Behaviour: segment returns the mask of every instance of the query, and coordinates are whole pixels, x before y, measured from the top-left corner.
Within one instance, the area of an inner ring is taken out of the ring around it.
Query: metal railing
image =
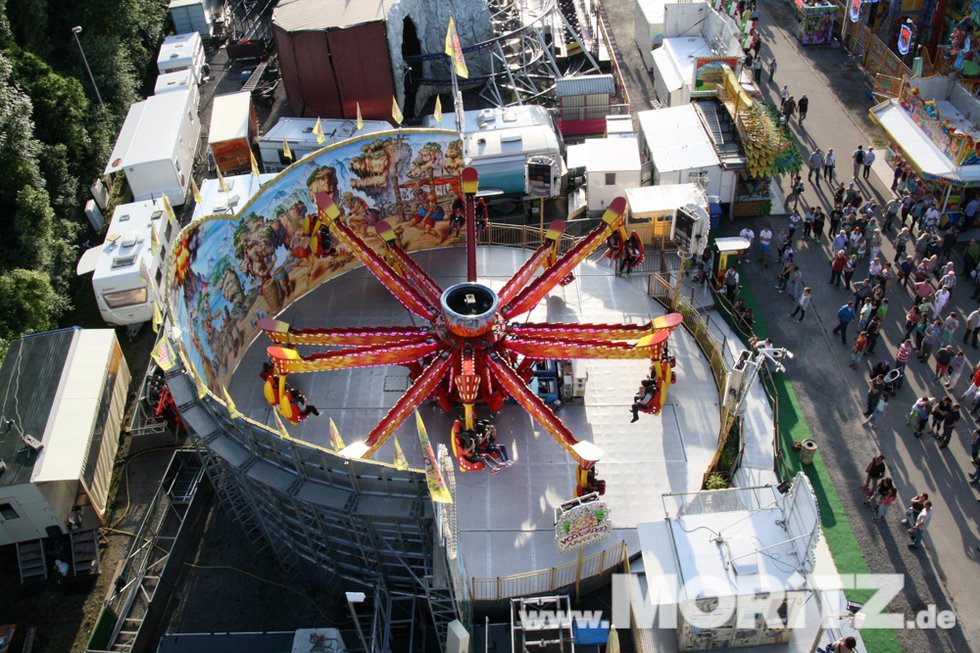
[[[473,601],[497,601],[517,597],[549,593],[574,585],[584,579],[600,575],[625,562],[628,557],[625,542],[621,542],[609,548],[594,554],[555,567],[495,578],[471,578],[472,597]]]

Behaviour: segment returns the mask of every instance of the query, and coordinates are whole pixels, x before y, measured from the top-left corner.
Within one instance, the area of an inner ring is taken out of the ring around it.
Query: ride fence
[[[471,597],[473,601],[498,601],[517,597],[551,593],[577,584],[582,580],[601,575],[629,560],[625,542],[620,542],[604,550],[555,567],[518,574],[493,578],[473,578],[471,582]]]

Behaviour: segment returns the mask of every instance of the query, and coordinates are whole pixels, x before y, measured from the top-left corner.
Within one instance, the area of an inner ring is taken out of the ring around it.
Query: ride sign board
[[[544,156],[535,156],[528,159],[526,165],[525,186],[529,196],[537,198],[544,198],[557,197],[560,193],[560,183],[561,177],[557,163],[554,159]]]
[[[611,532],[612,528],[610,517],[611,510],[606,502],[597,499],[598,494],[591,494],[574,501],[563,504],[556,511],[556,522],[555,527],[556,545],[559,552],[565,552],[580,548],[606,539]]]

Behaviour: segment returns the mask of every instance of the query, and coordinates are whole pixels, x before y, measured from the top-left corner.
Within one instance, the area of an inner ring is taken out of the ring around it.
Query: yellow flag
[[[445,44],[445,54],[449,56],[452,60],[453,68],[457,76],[464,78],[468,78],[468,72],[459,38],[453,18],[450,15]]]
[[[431,500],[438,503],[453,503],[453,498],[444,479],[424,424],[420,415],[417,410],[415,411],[417,430],[423,456],[424,468]]]
[[[409,465],[402,449],[396,437],[394,439],[394,447],[395,451],[394,456],[394,464],[397,469],[408,469]]]
[[[167,338],[160,338],[151,352],[151,356],[158,366],[163,372],[167,372],[174,368],[177,360],[177,356]]]
[[[226,387],[222,385],[221,389],[228,409],[229,415],[232,419],[234,419],[241,416],[241,414],[238,410]]]
[[[404,119],[402,112],[398,104],[397,100],[393,95],[392,113],[392,117],[397,124],[401,125]]]
[[[199,204],[203,202],[203,200],[199,188],[196,183],[193,177],[191,177],[190,182],[191,183],[192,195],[195,202]]]
[[[150,251],[151,255],[156,255],[160,248],[160,243],[159,238],[155,224],[151,224],[150,230],[151,242],[150,247]]]
[[[317,143],[321,144],[325,141],[325,137],[320,118],[318,117],[313,129],[313,133],[316,137]]]
[[[293,154],[284,135],[283,140],[283,157],[288,159],[292,161],[294,160]]]
[[[260,172],[258,164],[253,152],[252,152],[251,147],[249,150],[250,154],[251,174],[256,177],[260,177]]]
[[[228,193],[229,189],[221,172],[220,168],[216,163],[216,175],[222,192]]]
[[[338,452],[345,448],[345,444],[341,437],[339,430],[332,418],[330,418],[329,421],[330,443],[335,453]]]
[[[356,104],[356,125],[358,130],[363,129],[364,125],[361,110],[358,101]]]
[[[161,198],[164,208],[165,215],[167,216],[168,222],[171,226],[171,227],[175,229],[177,225],[176,215],[171,204],[167,195],[163,194]]]
[[[163,318],[162,313],[160,309],[159,303],[154,298],[153,305],[153,314],[152,321],[151,325],[154,333],[159,333],[159,328],[163,322]]]
[[[443,116],[442,108],[441,103],[441,96],[437,95],[435,103],[435,107],[433,117],[435,121],[441,123]]]

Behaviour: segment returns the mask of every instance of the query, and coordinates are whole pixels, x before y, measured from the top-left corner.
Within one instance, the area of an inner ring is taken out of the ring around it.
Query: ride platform
[[[563,404],[555,412],[577,437],[601,447],[605,454],[595,469],[604,481],[614,529],[612,536],[585,549],[587,556],[624,541],[631,555],[640,553],[636,524],[663,518],[662,493],[697,490],[714,452],[720,427],[718,393],[706,358],[682,327],[670,335],[670,353],[676,357],[678,382],[670,388],[661,416],[641,414],[638,422],[630,423],[633,396],[649,368],[648,360],[582,360],[588,379],[584,400]],[[464,473],[455,468],[459,546],[469,577],[496,578],[548,569],[575,561],[576,553],[559,553],[555,545],[554,508],[574,497],[576,463],[518,404],[507,402],[494,420],[498,443],[505,446],[514,464],[493,476],[487,471]],[[407,369],[394,366],[290,375],[288,382],[301,390],[322,415],[287,428],[293,437],[330,448],[329,418],[335,422],[346,445],[364,438],[409,386]],[[576,270],[574,282],[556,288],[520,321],[541,322],[644,323],[667,312],[645,292],[647,277],[619,278],[606,260],[585,262]],[[418,321],[364,268],[357,268],[321,286],[293,304],[278,318],[297,328],[416,325]],[[272,410],[265,400],[259,375],[269,341],[262,335],[249,347],[228,388],[239,410],[251,418],[276,428]],[[477,255],[479,281],[497,292],[530,255],[530,250],[499,246],[479,246]],[[466,259],[463,247],[418,252],[412,257],[444,288],[466,280]],[[444,445],[451,451],[451,427],[458,414],[440,414],[431,400],[419,408],[433,446]],[[394,433],[411,467],[422,468],[422,455],[413,418],[408,420]],[[394,439],[389,439],[373,457],[390,464],[394,457]],[[484,406],[477,406],[477,418],[491,417]]]

